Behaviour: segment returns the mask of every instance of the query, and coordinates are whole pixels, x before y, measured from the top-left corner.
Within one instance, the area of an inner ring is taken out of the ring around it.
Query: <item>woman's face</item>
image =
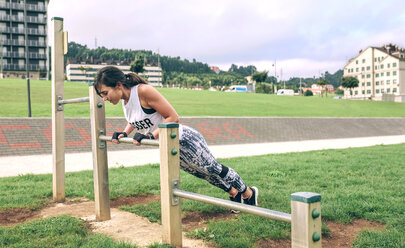
[[[122,84],[118,83],[116,87],[109,87],[103,84],[102,83],[100,87],[98,90],[100,94],[104,101],[108,101],[113,104],[117,104],[120,100],[122,96]]]

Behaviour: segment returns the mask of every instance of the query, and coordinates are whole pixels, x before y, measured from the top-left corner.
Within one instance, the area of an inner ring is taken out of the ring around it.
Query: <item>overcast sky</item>
[[[359,50],[372,46],[381,46],[387,43],[392,43],[405,48],[405,8],[402,0],[369,1],[359,0],[201,0],[50,0],[48,11],[49,20],[53,17],[64,17],[64,28],[69,34],[69,40],[84,44],[91,48],[95,48],[95,37],[99,46],[138,50],[150,50],[163,55],[192,59],[228,70],[232,63],[239,65],[255,65],[260,71],[268,70],[270,75],[274,75],[274,63],[276,59],[277,75],[285,79],[294,76],[306,77],[319,76],[320,72],[328,71],[332,73],[343,67],[348,59],[357,55]]]

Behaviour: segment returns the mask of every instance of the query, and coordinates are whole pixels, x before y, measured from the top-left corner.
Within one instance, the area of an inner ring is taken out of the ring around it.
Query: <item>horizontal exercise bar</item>
[[[83,97],[81,98],[77,98],[62,100],[58,100],[58,104],[67,104],[76,103],[89,102],[89,97]]]
[[[198,194],[177,189],[173,189],[173,195],[180,197],[189,199],[218,206],[243,212],[259,216],[284,222],[291,223],[291,214],[276,211],[249,205],[234,202],[227,200],[222,199]]]
[[[142,145],[159,146],[159,141],[157,140],[144,139],[140,141]],[[119,139],[119,141],[122,143],[126,143],[133,144],[133,138],[128,137],[124,137]],[[107,141],[112,141],[112,136],[100,135],[99,138],[100,140]]]

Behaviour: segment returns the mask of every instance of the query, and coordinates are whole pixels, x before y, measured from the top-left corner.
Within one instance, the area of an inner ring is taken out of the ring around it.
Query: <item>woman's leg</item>
[[[197,131],[187,126],[183,126],[183,130],[182,137],[180,141],[180,165],[183,170],[200,178],[204,179],[213,185],[216,186],[233,195],[235,194],[235,190],[245,195],[249,193],[245,184],[236,171],[219,163],[214,157],[210,151],[203,136]]]

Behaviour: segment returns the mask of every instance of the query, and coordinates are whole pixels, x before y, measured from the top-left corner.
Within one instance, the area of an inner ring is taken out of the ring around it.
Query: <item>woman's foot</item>
[[[251,187],[250,188],[251,192],[252,192],[249,197],[243,198],[243,203],[248,205],[257,206],[258,206],[257,200],[259,192],[257,187],[253,186]]]

